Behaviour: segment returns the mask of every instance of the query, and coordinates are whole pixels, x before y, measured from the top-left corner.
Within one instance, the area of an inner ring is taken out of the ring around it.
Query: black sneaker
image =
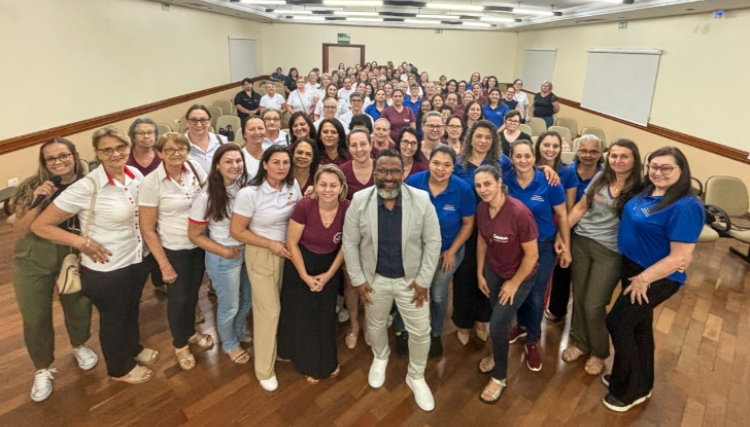
[[[408,340],[408,334],[405,330],[401,332],[395,332],[396,338],[396,352],[399,357],[408,357],[409,353]]]
[[[429,358],[441,358],[443,354],[443,345],[442,340],[440,336],[431,336],[431,343],[429,353]]]
[[[610,393],[607,394],[603,400],[603,404],[609,409],[616,412],[625,412],[629,410],[635,406],[645,402],[645,401],[651,397],[650,391],[649,394],[637,399],[631,403],[627,404],[622,402],[616,398]]]

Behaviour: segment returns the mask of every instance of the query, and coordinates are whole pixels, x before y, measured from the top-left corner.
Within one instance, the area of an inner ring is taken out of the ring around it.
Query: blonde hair
[[[318,200],[318,195],[315,189],[319,181],[320,176],[324,173],[328,173],[333,174],[337,176],[341,184],[342,190],[337,201],[342,202],[346,197],[348,192],[348,186],[346,178],[344,174],[341,169],[337,166],[333,164],[327,164],[320,167],[316,173],[314,179],[313,191],[311,196],[314,200]]]
[[[115,138],[126,144],[130,147],[132,147],[132,143],[130,138],[126,132],[121,129],[117,127],[112,125],[108,125],[97,130],[93,133],[92,138],[92,144],[94,149],[97,150],[101,139],[106,136]]]
[[[160,136],[156,143],[154,147],[157,151],[161,152],[168,141],[171,141],[180,146],[182,146],[190,150],[190,143],[186,137],[182,133],[176,132],[167,132]]]

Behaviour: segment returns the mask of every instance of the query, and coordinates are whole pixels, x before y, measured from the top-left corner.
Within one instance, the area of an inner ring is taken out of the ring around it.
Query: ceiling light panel
[[[548,11],[535,10],[518,8],[514,8],[512,13],[519,14],[535,15],[540,16],[554,16],[555,14],[554,12]]]
[[[383,22],[383,18],[376,18],[356,17],[348,17],[347,16],[346,21],[351,22]]]
[[[241,0],[240,3],[245,4],[271,5],[281,5],[286,4],[286,0]]]
[[[444,19],[451,20],[449,19],[457,20],[461,18],[459,16],[451,15],[443,15],[423,14],[417,14],[416,17],[422,19],[437,19],[441,20]]]
[[[374,7],[383,6],[383,1],[360,0],[362,1],[352,0],[324,0],[322,4],[333,6],[342,6],[365,7]]]
[[[463,11],[467,11],[478,12],[484,10],[484,7],[479,5],[463,5],[455,4],[433,3],[427,3],[426,6],[427,9],[450,10]]]
[[[304,10],[274,9],[273,13],[289,15],[312,15],[313,13],[314,12],[308,10]]]
[[[492,27],[492,25],[488,23],[476,22],[463,22],[464,27],[465,26],[480,27]]]
[[[430,20],[410,19],[405,19],[404,22],[407,23],[411,24],[430,25],[440,25],[442,21],[436,20]]]
[[[376,12],[366,12],[346,11],[333,11],[334,15],[347,16],[356,16],[369,17],[367,16],[374,17],[378,16],[380,15]]]
[[[325,21],[326,19],[325,17],[319,16],[312,16],[298,15],[292,17],[293,19],[298,20],[319,21]]]
[[[488,22],[507,23],[511,23],[515,22],[515,19],[511,18],[505,18],[497,17],[485,16],[480,18],[480,21]]]

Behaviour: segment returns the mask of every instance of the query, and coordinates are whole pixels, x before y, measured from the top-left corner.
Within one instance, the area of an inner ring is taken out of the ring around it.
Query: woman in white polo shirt
[[[283,96],[275,92],[275,84],[270,81],[266,83],[266,94],[261,97],[260,103],[259,107],[261,111],[267,108],[272,108],[278,110],[282,110],[284,106],[285,101]]]
[[[139,203],[139,215],[145,241],[159,266],[164,283],[169,284],[168,301],[168,317],[177,359],[182,370],[191,370],[196,363],[188,344],[193,344],[202,349],[213,348],[213,339],[209,336],[195,331],[195,312],[204,270],[204,251],[191,242],[187,232],[190,207],[201,188],[206,176],[205,172],[197,163],[187,159],[189,143],[183,135],[175,132],[169,132],[160,136],[155,146],[163,164],[145,178],[140,191]]]
[[[299,77],[297,80],[297,89],[291,92],[288,97],[285,109],[291,113],[298,111],[306,112],[310,116],[313,114],[314,108],[317,102],[317,95],[315,91],[308,88],[305,81],[304,77]]]
[[[159,352],[141,347],[139,329],[139,308],[141,293],[149,272],[148,259],[144,260],[143,240],[138,220],[138,198],[143,176],[136,168],[126,166],[131,147],[131,141],[125,132],[113,126],[108,126],[96,131],[92,138],[94,149],[102,165],[66,189],[39,216],[32,225],[32,231],[38,236],[61,245],[74,247],[82,253],[80,269],[83,295],[89,298],[99,311],[100,326],[99,337],[109,376],[117,380],[135,384],[150,380],[154,373],[144,366],[157,360]],[[58,225],[77,215],[83,229],[88,231],[87,238],[70,232]]]
[[[211,115],[207,107],[201,104],[195,104],[190,107],[185,115],[188,129],[185,135],[190,145],[189,159],[196,162],[206,171],[210,166],[214,152],[222,145],[228,142],[225,136],[210,132],[211,120]]]
[[[289,219],[296,204],[302,197],[299,186],[291,172],[291,155],[285,147],[272,146],[264,152],[258,173],[248,186],[239,191],[235,200],[230,228],[231,237],[245,244],[245,258],[252,287],[254,338],[255,373],[262,387],[268,391],[274,391],[278,386],[274,368],[276,356],[276,339],[280,308],[280,291],[284,259],[291,259],[291,254],[286,245],[286,238]]]
[[[229,226],[233,202],[239,190],[246,185],[248,177],[241,148],[234,144],[228,144],[218,149],[214,157],[205,190],[198,193],[192,205],[189,218],[188,233],[190,240],[205,251],[205,265],[217,295],[218,303],[216,318],[217,330],[222,342],[222,349],[235,364],[246,364],[250,357],[240,344],[243,340],[249,341],[245,336],[246,319],[251,307],[250,284],[244,261],[244,246],[230,236]]]

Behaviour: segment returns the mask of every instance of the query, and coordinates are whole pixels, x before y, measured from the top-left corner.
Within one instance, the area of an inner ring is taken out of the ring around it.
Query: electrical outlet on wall
[[[17,186],[19,182],[18,178],[15,177],[7,180],[7,185],[8,187],[12,187]]]

